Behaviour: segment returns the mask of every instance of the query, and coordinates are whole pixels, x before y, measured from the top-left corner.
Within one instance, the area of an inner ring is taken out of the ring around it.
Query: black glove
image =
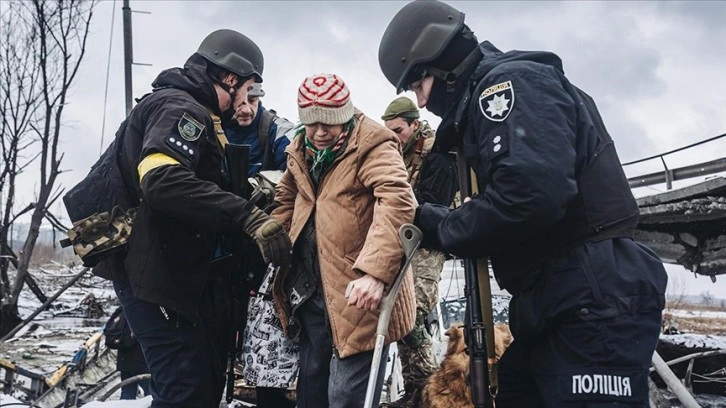
[[[257,207],[253,207],[250,213],[245,220],[243,226],[244,231],[255,241],[259,248],[266,263],[271,263],[284,269],[290,266],[291,258],[291,252],[292,246],[289,237],[282,224]]]
[[[431,249],[443,250],[438,237],[438,227],[441,221],[449,214],[450,210],[449,208],[441,205],[426,203],[417,207],[415,215],[414,224],[422,231],[423,235],[421,247]]]

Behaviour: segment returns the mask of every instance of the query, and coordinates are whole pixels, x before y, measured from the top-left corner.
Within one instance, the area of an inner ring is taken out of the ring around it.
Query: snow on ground
[[[142,399],[136,400],[128,400],[108,401],[102,402],[96,401],[83,405],[83,408],[147,408],[151,406],[152,399],[150,395]]]
[[[84,408],[150,408],[152,401],[152,396],[147,396],[136,400],[126,400],[106,401],[102,402],[98,401],[93,401],[81,406]],[[25,407],[30,408],[30,406],[12,397],[0,393],[0,408],[10,407],[17,408],[21,408]],[[224,401],[220,403],[220,407],[235,408],[254,407],[254,405],[245,403],[240,401],[234,401],[228,405]]]
[[[151,396],[148,396],[138,400],[108,401],[102,402],[96,401],[83,405],[84,408],[150,408],[152,400]],[[30,406],[8,395],[0,394],[0,407],[11,407],[15,408],[30,407]]]
[[[38,373],[46,374],[54,371],[61,365],[70,360],[82,344],[94,333],[101,330],[107,319],[118,303],[110,281],[95,276],[88,272],[51,304],[50,310],[43,311],[38,316],[4,344],[0,344],[0,357],[15,362],[22,367]],[[74,276],[82,270],[80,267],[69,269],[61,265],[48,265],[39,270],[30,272],[48,299],[53,295]],[[26,287],[21,294],[19,305],[20,316],[24,319],[42,305],[35,295]],[[87,308],[79,306],[82,300],[90,294],[94,295],[103,308],[104,315],[98,318],[88,318],[83,315]]]
[[[726,407],[726,397],[724,396],[697,394],[694,397],[700,408],[722,408]],[[684,408],[684,405],[679,401],[675,395],[670,392],[665,390],[660,390],[665,400],[661,401],[661,405],[658,405],[657,408]]]
[[[726,337],[698,334],[678,334],[668,335],[662,334],[660,337],[660,341],[668,342],[673,344],[682,345],[688,348],[703,348],[717,350],[726,349]]]
[[[715,319],[726,320],[726,310],[721,311],[707,310],[689,310],[677,309],[668,311],[675,317],[690,318],[697,318]]]
[[[0,394],[0,407],[24,407],[28,407],[28,405],[24,405],[23,403],[16,399],[11,396],[3,394]]]

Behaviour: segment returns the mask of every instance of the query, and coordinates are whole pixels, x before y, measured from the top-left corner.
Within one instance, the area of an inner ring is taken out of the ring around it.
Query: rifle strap
[[[270,127],[276,118],[277,116],[274,110],[264,110],[260,119],[259,130],[258,134],[263,152],[262,169],[269,169],[269,161],[272,155],[272,145],[274,141],[270,139]],[[274,137],[277,135],[271,135]]]
[[[208,111],[213,122],[214,131],[219,142],[223,149],[224,149],[229,142],[223,129],[220,117],[214,113],[210,109]]]

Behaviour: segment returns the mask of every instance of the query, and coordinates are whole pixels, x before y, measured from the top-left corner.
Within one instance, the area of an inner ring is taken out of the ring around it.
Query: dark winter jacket
[[[225,133],[230,143],[250,145],[250,163],[248,176],[252,176],[263,170],[286,170],[286,164],[285,149],[290,143],[292,135],[290,132],[294,126],[289,120],[278,116],[272,111],[265,109],[260,101],[258,112],[250,125],[242,127],[233,125],[225,127]],[[267,123],[266,141],[266,146],[262,146],[261,140],[262,128]]]
[[[225,190],[226,177],[223,171],[223,153],[214,131],[209,111],[219,113],[216,91],[205,73],[206,61],[195,54],[187,62],[184,68],[174,68],[162,72],[153,83],[154,91],[139,101],[117,133],[118,149],[118,166],[127,186],[139,200],[138,210],[122,268],[125,272],[119,279],[128,279],[136,298],[163,306],[168,310],[176,312],[196,323],[201,295],[206,283],[221,233],[239,231],[248,212],[245,208],[246,201]]]
[[[479,45],[483,57],[469,78],[470,88],[462,94],[458,108],[450,111],[454,118],[443,118],[442,123],[455,123],[458,134],[463,135],[463,152],[478,176],[480,196],[452,212],[441,208],[421,208],[420,214],[436,213],[440,215],[437,238],[442,249],[455,255],[471,257],[490,256],[497,279],[501,286],[515,294],[534,283],[544,261],[559,253],[587,242],[594,242],[617,237],[632,237],[637,222],[638,210],[613,145],[592,99],[565,78],[559,57],[549,52],[501,52],[487,41]]]

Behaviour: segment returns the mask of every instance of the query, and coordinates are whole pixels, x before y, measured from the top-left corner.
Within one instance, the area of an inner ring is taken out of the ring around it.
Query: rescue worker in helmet
[[[266,262],[288,267],[291,247],[286,233],[280,223],[246,201],[228,191],[222,145],[213,126],[220,116],[232,116],[231,104],[236,93],[248,93],[254,83],[262,81],[263,56],[257,45],[245,35],[224,28],[209,34],[182,68],[172,68],[161,72],[152,84],[153,91],[141,99],[120,127],[113,145],[117,152],[119,173],[129,201],[139,203],[126,253],[115,257],[102,273],[112,279],[130,326],[140,343],[151,374],[152,407],[218,407],[224,385],[225,358],[228,346],[229,330],[227,317],[230,271],[215,267],[215,260],[223,255],[219,245],[222,234],[246,233],[257,243]]]
[[[379,63],[384,75],[399,93],[408,89],[416,94],[418,105],[442,118],[433,150],[456,147],[476,173],[479,194],[456,209],[428,203],[418,206],[415,224],[423,231],[425,245],[462,257],[490,257],[497,283],[512,294],[508,319],[514,339],[499,363],[500,384],[496,407],[582,407],[605,403],[621,407],[648,407],[648,369],[658,338],[667,277],[660,259],[650,250],[632,240],[639,213],[612,142],[592,98],[569,82],[565,76],[560,58],[551,52],[501,51],[487,40],[479,44],[460,11],[439,1],[415,1],[404,6],[389,23],[379,46]]]

